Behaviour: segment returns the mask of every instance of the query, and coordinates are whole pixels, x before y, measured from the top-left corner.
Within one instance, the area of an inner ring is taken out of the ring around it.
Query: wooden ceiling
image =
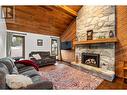
[[[20,31],[25,32],[38,33],[36,34],[52,35],[59,36],[67,29],[69,25],[76,17],[77,13],[80,9],[83,6],[15,6],[15,20],[12,24],[12,21],[11,23],[6,20],[7,25],[7,29],[10,30]]]

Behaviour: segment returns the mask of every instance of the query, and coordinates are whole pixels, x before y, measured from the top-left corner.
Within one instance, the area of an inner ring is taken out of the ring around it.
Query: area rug
[[[54,89],[58,89],[63,90],[63,89],[70,90],[68,89],[73,90],[92,90],[96,89],[96,87],[104,80],[98,77],[94,76],[88,72],[81,71],[69,66],[62,64],[61,63],[59,67],[51,66],[44,68],[41,69],[40,74],[41,75],[43,80],[48,80],[53,82],[54,88]]]

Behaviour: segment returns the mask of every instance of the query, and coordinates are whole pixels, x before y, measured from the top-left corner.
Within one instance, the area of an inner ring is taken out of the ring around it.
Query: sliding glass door
[[[25,56],[24,52],[25,50],[25,38],[26,37],[22,36],[13,35],[12,39],[12,43],[10,49],[10,57],[20,57],[24,58]]]

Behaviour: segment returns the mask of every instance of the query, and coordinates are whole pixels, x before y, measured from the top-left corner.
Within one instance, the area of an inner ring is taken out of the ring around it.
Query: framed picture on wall
[[[37,39],[37,46],[43,46],[43,40],[41,39]]]
[[[51,39],[51,55],[57,56],[58,54],[58,43],[57,39]]]
[[[88,30],[87,33],[87,40],[92,40],[93,38],[93,30]]]

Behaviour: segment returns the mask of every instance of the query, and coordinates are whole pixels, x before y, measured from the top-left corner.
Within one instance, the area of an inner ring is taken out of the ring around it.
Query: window
[[[12,39],[11,50],[10,48],[11,52],[11,57],[25,57],[24,54],[24,49],[25,43],[24,45],[25,40],[24,36],[21,36],[13,35]]]
[[[57,39],[51,39],[51,55],[59,56],[58,55],[58,43]]]

